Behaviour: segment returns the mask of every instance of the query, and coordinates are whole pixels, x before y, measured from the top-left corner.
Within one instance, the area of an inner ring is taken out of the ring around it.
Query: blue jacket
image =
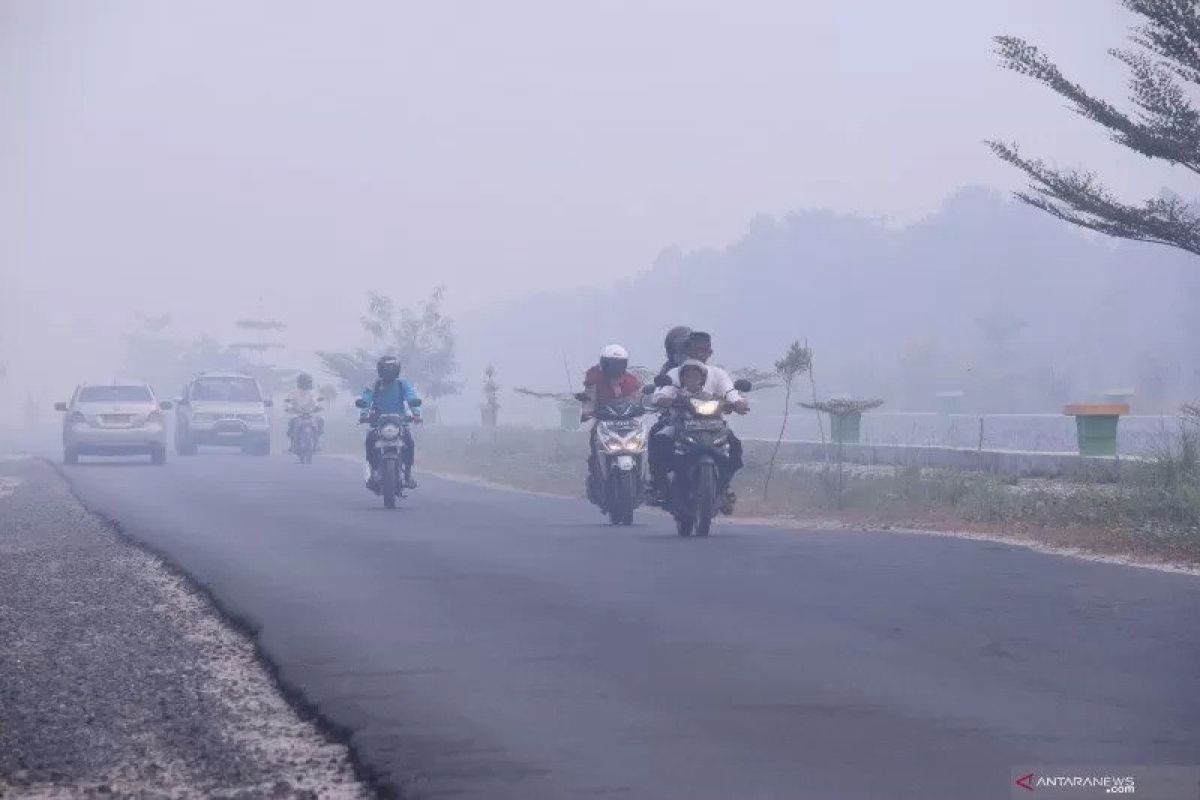
[[[362,398],[371,412],[379,414],[403,414],[410,413],[414,416],[420,416],[419,409],[407,406],[411,401],[418,400],[418,396],[410,383],[402,379],[389,384],[377,384],[380,391],[376,394],[373,387],[364,388]]]

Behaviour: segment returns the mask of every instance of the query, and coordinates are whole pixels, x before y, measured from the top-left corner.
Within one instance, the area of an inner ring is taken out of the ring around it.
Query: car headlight
[[[703,400],[695,399],[690,400],[693,411],[697,414],[703,416],[711,416],[715,415],[719,412],[721,403],[716,399]]]
[[[391,424],[385,424],[380,429],[380,436],[386,439],[392,439],[397,438],[400,434],[401,429],[399,425]]]

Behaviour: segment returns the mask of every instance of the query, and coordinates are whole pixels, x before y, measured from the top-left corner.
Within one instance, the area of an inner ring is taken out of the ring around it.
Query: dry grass
[[[1100,553],[1200,564],[1200,437],[1194,429],[1182,429],[1174,444],[1147,462],[1129,467],[1119,483],[1054,481],[915,467],[863,467],[845,464],[840,474],[836,464],[812,464],[777,474],[768,499],[761,492],[771,445],[751,442],[746,447],[746,467],[736,480],[739,516],[811,518],[817,516],[862,525],[976,531]],[[460,429],[431,426],[419,432],[418,467],[468,475],[519,488],[583,497],[587,433],[512,428]]]

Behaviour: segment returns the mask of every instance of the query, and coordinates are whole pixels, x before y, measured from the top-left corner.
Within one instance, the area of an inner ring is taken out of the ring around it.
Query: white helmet
[[[615,344],[609,344],[602,349],[599,363],[601,370],[605,375],[614,380],[624,373],[628,366],[629,354],[622,346]]]

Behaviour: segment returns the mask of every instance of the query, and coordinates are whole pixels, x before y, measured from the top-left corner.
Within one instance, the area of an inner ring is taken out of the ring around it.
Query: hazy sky
[[[1012,31],[1040,42],[1073,75],[1121,99],[1125,73],[1104,51],[1121,43],[1130,18],[1115,0],[805,0],[538,2],[223,2],[0,0],[0,293],[7,339],[37,318],[51,341],[98,339],[137,310],[173,312],[188,329],[212,328],[261,308],[292,322],[302,345],[352,339],[365,290],[376,287],[403,299],[445,282],[457,312],[540,288],[599,283],[646,268],[662,248],[723,245],[737,238],[754,214],[823,207],[913,219],[965,183],[1016,186],[1016,176],[980,144],[985,137],[1017,138],[1038,154],[1101,168],[1121,190],[1154,192],[1170,174],[1125,154],[1043,89],[997,67],[988,37]]]

